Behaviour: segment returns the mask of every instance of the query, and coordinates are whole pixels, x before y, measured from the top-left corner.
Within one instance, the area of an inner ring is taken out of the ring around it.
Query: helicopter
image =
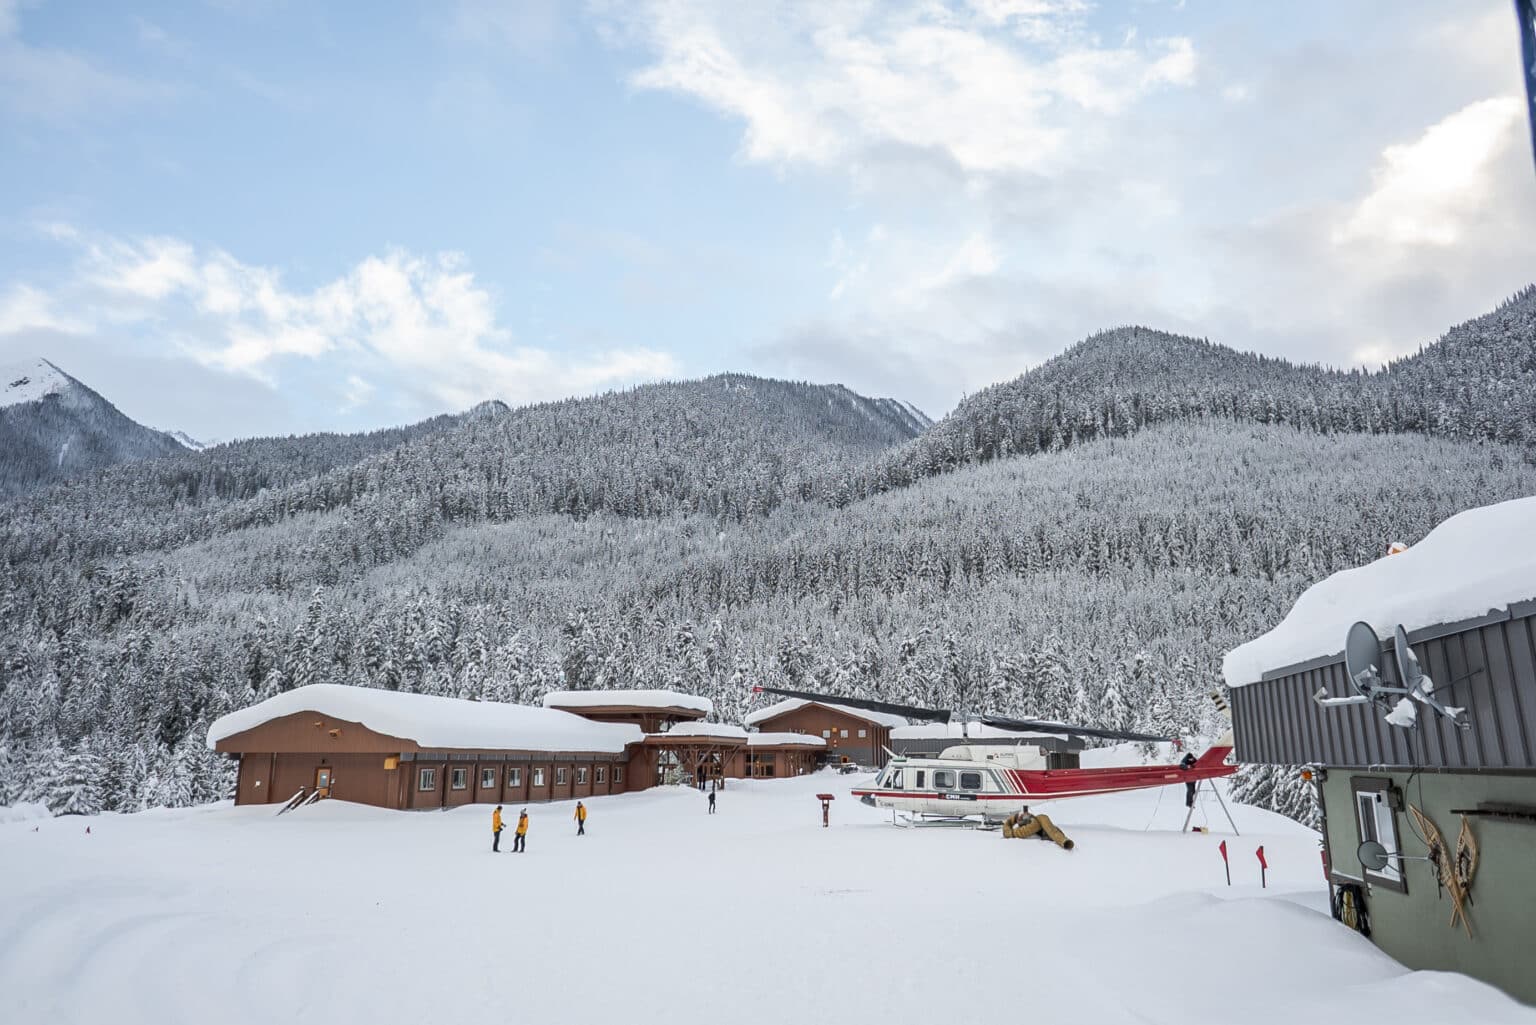
[[[1230,728],[1201,755],[1186,754],[1177,765],[1079,768],[1076,754],[1049,751],[1022,738],[1013,748],[969,743],[965,724],[973,719],[945,709],[930,709],[872,700],[763,686],[753,691],[903,716],[908,719],[946,724],[957,717],[962,725],[962,737],[935,757],[906,757],[887,750],[890,759],[871,785],[853,788],[850,793],[867,805],[890,809],[916,820],[980,818],[985,826],[1040,802],[1182,784],[1187,787],[1187,804],[1193,805],[1194,788],[1201,782],[1231,776],[1238,767],[1226,763],[1234,745]],[[980,724],[1023,734],[1082,737],[1127,741],[1164,742],[1175,738],[1136,732],[1045,721],[985,715],[974,717]],[[1219,708],[1225,711],[1225,701],[1212,694]]]

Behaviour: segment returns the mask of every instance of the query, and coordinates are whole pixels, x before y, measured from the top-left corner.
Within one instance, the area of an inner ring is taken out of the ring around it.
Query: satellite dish
[[[1381,643],[1373,628],[1368,623],[1361,621],[1351,625],[1347,635],[1345,649],[1345,659],[1347,675],[1356,688],[1368,698],[1372,698],[1375,692],[1382,684],[1379,668],[1381,661]]]
[[[1378,872],[1386,868],[1392,859],[1385,847],[1378,842],[1368,840],[1361,843],[1357,850],[1357,857],[1362,866],[1368,870]]]

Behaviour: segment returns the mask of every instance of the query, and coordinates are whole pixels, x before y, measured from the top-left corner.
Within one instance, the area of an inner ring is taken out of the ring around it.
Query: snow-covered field
[[[1327,917],[1316,836],[1264,811],[1234,808],[1243,837],[1228,837],[1218,808],[1196,811],[1212,833],[1181,835],[1182,789],[1061,802],[1047,810],[1079,844],[1074,851],[973,830],[892,828],[883,814],[846,796],[852,777],[823,774],[796,780],[731,783],[711,818],[700,793],[676,788],[590,801],[588,836],[576,838],[571,804],[534,805],[527,854],[489,853],[489,808],[409,814],[331,802],[278,818],[265,806],[0,823],[0,1019],[8,1025],[59,1023],[495,1022],[520,1023],[840,1022],[1067,1021],[1082,1023],[1536,1023],[1536,1013],[1461,975],[1409,972]],[[816,791],[837,792],[830,829],[821,829]],[[1235,885],[1225,887],[1217,845],[1228,839]],[[1254,848],[1263,843],[1272,869],[1262,891]]]

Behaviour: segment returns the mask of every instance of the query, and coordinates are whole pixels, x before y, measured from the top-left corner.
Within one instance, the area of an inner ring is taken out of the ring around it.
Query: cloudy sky
[[[0,364],[46,355],[145,423],[210,438],[385,426],[499,397],[514,404],[729,369],[829,382],[912,401],[937,417],[969,391],[1018,374],[1098,328],[1137,322],[1301,360],[1369,366],[1422,345],[1536,278],[1536,188],[1509,0],[1381,0],[1269,3],[1038,0],[818,1],[801,5],[637,0],[333,4],[275,0],[139,3],[0,0]]]

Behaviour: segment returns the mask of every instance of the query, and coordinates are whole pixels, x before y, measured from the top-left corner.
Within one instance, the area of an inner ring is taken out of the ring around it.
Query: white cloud
[[[1365,240],[1404,245],[1450,246],[1462,239],[1467,219],[1486,203],[1493,161],[1519,134],[1523,126],[1524,101],[1511,97],[1496,97],[1475,102],[1429,127],[1415,142],[1386,146],[1373,176],[1373,187],[1333,235],[1335,245]]]
[[[891,146],[939,153],[969,173],[1060,170],[1073,146],[1086,142],[1083,119],[1118,115],[1153,90],[1193,83],[1197,59],[1191,39],[1176,37],[1106,46],[1078,26],[1083,6],[1075,3],[982,2],[967,10],[929,4],[889,5],[834,3],[767,9],[754,5],[721,5],[683,0],[656,0],[628,11],[627,26],[655,56],[632,80],[638,87],[682,93],[744,121],[743,153],[752,161],[830,166]]]
[[[245,264],[224,251],[206,251],[176,238],[115,239],[54,231],[52,236],[81,246],[81,257],[70,278],[50,292],[28,285],[15,286],[0,303],[0,333],[49,326],[79,334],[128,329],[170,340],[182,354],[205,366],[277,385],[285,371],[310,362],[342,382],[343,409],[354,409],[387,392],[396,406],[402,393],[418,399],[403,404],[427,412],[463,408],[493,396],[521,404],[675,375],[678,368],[670,354],[639,347],[568,356],[520,344],[498,318],[495,299],[456,253],[424,257],[397,250],[364,259],[341,276],[306,290],[289,287],[277,269]],[[65,303],[82,315],[65,320],[51,311]]]

